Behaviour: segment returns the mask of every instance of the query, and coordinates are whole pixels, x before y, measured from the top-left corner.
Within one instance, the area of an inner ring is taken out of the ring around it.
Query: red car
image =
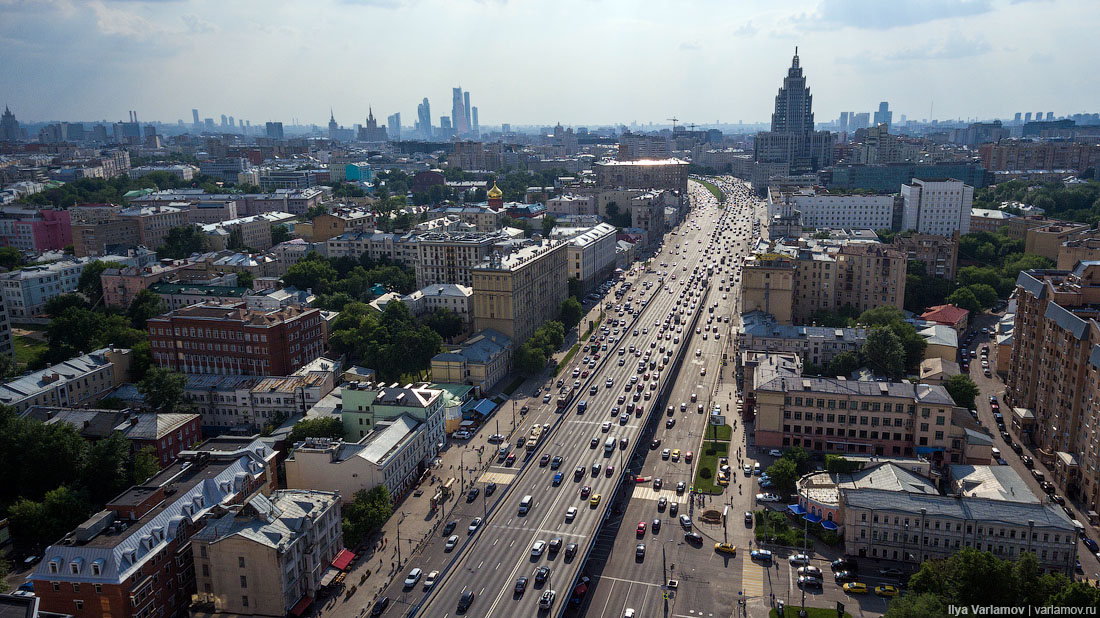
[[[636,531],[638,536],[644,535],[646,531],[646,522],[642,521],[638,523]]]
[[[581,499],[587,499],[591,491],[591,487],[586,485],[582,487],[580,494]]]

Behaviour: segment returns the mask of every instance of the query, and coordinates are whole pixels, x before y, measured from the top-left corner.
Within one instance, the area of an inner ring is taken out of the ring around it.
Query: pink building
[[[0,243],[20,250],[39,251],[60,250],[73,243],[69,211],[65,210],[18,208],[5,208],[0,214]]]

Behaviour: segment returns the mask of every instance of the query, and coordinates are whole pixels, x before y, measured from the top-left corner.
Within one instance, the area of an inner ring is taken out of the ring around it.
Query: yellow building
[[[495,253],[487,261],[472,269],[473,288],[472,307],[475,330],[493,329],[509,337],[517,347],[530,338],[538,326],[557,318],[560,306],[567,296],[568,257],[568,243],[561,241],[543,240],[502,255]]]
[[[777,254],[760,254],[745,261],[742,276],[742,293],[741,312],[746,313],[758,310],[773,315],[779,324],[788,324],[792,323],[794,282],[796,269],[794,261],[788,257]]]

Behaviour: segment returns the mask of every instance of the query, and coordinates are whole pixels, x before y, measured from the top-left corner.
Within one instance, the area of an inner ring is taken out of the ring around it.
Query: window
[[[247,580],[246,576],[242,575],[240,577],[240,586],[243,588],[247,588]]]
[[[73,588],[73,592],[75,593],[79,593],[80,591],[80,584],[78,583],[74,583],[72,584]]]
[[[83,607],[83,601],[81,600],[74,600],[74,603],[77,611],[82,611]]]
[[[238,564],[239,568],[244,568],[245,566],[245,559],[243,556],[239,556],[238,559]]]
[[[242,601],[242,606],[245,607],[249,607],[249,605],[248,596],[243,596],[241,597]]]
[[[94,589],[96,594],[102,594],[102,585],[100,584],[94,584]]]

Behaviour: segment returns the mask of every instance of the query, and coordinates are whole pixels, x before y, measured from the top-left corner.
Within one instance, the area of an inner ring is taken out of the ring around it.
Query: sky
[[[819,122],[835,119],[841,111],[871,111],[887,100],[896,117],[954,119],[1011,118],[1016,111],[1095,112],[1100,103],[1095,27],[1100,23],[1100,2],[1093,0],[477,0],[0,0],[0,104],[7,104],[21,121],[126,119],[133,109],[140,119],[190,123],[192,107],[218,122],[222,113],[249,120],[326,124],[331,106],[341,126],[363,123],[370,106],[383,125],[388,114],[401,111],[403,126],[413,125],[419,100],[429,97],[434,125],[451,112],[451,88],[461,86],[479,109],[481,126],[555,124],[582,126],[679,121],[700,124],[769,121],[776,94],[797,45]]]

